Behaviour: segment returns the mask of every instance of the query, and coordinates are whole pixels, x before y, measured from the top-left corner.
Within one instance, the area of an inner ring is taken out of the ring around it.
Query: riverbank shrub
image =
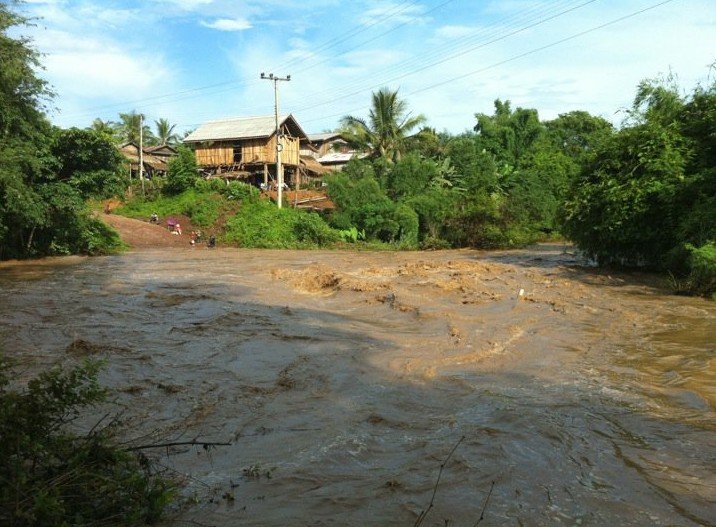
[[[716,158],[713,138],[716,133],[716,81],[707,87],[698,87],[691,96],[684,95],[671,78],[644,81],[640,84],[626,126],[600,143],[576,180],[564,209],[564,231],[587,255],[596,259],[600,264],[647,268],[670,273],[679,284],[678,289],[699,294],[708,294],[713,291],[714,245],[716,238]]]
[[[236,214],[227,220],[226,227],[225,241],[242,247],[261,248],[306,248],[330,246],[340,240],[340,234],[329,226],[318,214],[290,208],[277,208],[275,204],[265,200],[245,201]]]
[[[716,243],[708,243],[700,247],[696,247],[691,244],[686,244],[672,251],[667,258],[667,267],[671,275],[671,280],[673,288],[676,293],[690,293],[710,297],[716,299]]]
[[[195,156],[192,150],[184,146],[179,146],[177,149],[177,155],[171,158],[168,163],[166,179],[166,184],[164,188],[164,192],[169,195],[174,195],[179,194],[193,187],[195,181],[200,179],[198,168]]]
[[[173,488],[170,482],[154,473],[146,459],[119,446],[116,424],[104,426],[98,423],[86,433],[76,432],[76,422],[87,410],[104,401],[108,392],[98,384],[97,376],[100,366],[99,362],[85,362],[79,366],[66,370],[55,368],[42,373],[22,387],[11,382],[11,369],[7,361],[0,356],[0,511],[0,524],[16,527],[55,526],[137,525],[157,522],[173,494]]]

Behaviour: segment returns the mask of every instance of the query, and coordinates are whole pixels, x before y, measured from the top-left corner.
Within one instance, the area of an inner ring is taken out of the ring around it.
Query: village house
[[[172,147],[168,145],[162,145],[160,146],[146,146],[142,148],[142,161],[144,169],[144,176],[149,178],[166,175],[168,168],[168,163],[171,158],[177,154],[176,150]],[[130,171],[131,178],[139,178],[139,166],[140,162],[139,147],[136,143],[132,142],[123,143],[119,148],[121,153],[129,161]]]
[[[274,116],[214,120],[204,123],[184,139],[184,143],[195,152],[197,163],[201,170],[210,177],[219,177],[227,179],[240,179],[253,184],[267,188],[276,184],[277,180],[276,167],[276,148],[277,142],[276,121]],[[300,143],[309,139],[293,116],[289,115],[279,116],[281,160],[285,182],[292,187],[302,184],[302,179],[322,174],[325,170],[318,164],[309,160],[302,160],[300,153]]]
[[[308,135],[308,143],[307,147],[302,146],[302,156],[304,153],[304,148],[306,148],[305,153],[308,154],[310,149],[310,155],[323,167],[332,171],[341,171],[346,164],[352,159],[357,157],[361,158],[365,156],[361,153],[357,152],[351,148],[340,132],[327,132],[329,133],[311,134]]]

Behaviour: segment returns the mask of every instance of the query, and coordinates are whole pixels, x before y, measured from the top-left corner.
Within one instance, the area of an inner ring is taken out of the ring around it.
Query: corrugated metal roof
[[[331,132],[327,133],[309,134],[308,137],[309,141],[314,142],[321,142],[336,138],[341,139],[343,138],[339,132]]]
[[[345,153],[329,153],[319,158],[318,161],[320,163],[346,163],[355,157],[361,158],[366,156],[362,155],[359,155],[355,152],[349,152]]]
[[[274,116],[264,116],[260,117],[252,117],[224,119],[209,121],[201,125],[184,139],[184,142],[195,142],[240,139],[260,138],[269,137],[275,133],[276,125]],[[290,115],[279,115],[279,123],[283,124],[290,117],[295,123],[295,119]]]

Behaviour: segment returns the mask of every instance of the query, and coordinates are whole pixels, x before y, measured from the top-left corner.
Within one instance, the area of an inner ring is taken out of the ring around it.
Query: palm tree
[[[409,132],[426,121],[424,115],[411,116],[407,109],[407,102],[399,99],[397,90],[393,92],[387,88],[383,88],[372,94],[372,107],[369,113],[369,121],[353,116],[346,116],[341,119],[342,131],[351,146],[369,151],[371,156],[378,157],[383,157],[392,162],[398,161],[405,148],[405,140]]]
[[[168,145],[173,145],[179,142],[180,140],[179,136],[174,131],[176,125],[169,122],[168,119],[162,118],[155,121],[156,135],[156,143],[161,146]]]
[[[121,122],[117,124],[117,134],[123,142],[132,142],[139,145],[140,139],[140,123],[146,122],[144,115],[137,113],[135,109],[128,113],[120,113],[119,115]],[[148,125],[144,124],[142,126],[143,144],[153,144],[155,139]]]
[[[117,123],[110,121],[104,121],[99,118],[93,119],[93,121],[89,128],[89,129],[102,136],[105,137],[113,142],[117,141],[116,129],[117,131]]]

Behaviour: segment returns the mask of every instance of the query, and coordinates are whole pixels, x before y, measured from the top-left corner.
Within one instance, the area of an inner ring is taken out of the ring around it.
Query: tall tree
[[[83,187],[87,181],[78,179],[68,173],[61,177],[62,163],[51,150],[54,134],[44,111],[52,97],[44,81],[36,73],[41,66],[38,55],[29,38],[9,36],[9,32],[17,34],[28,21],[12,11],[9,6],[16,2],[0,2],[0,259],[82,252],[100,252],[119,240],[100,222],[91,217],[84,203]],[[66,150],[69,158],[75,159],[83,156],[85,144],[76,144]]]
[[[26,37],[12,38],[7,34],[9,29],[26,26],[27,19],[11,11],[6,2],[1,2],[0,7],[0,76],[0,140],[5,140],[13,135],[27,137],[34,134],[37,129],[46,127],[44,110],[52,95],[45,81],[36,74],[37,69],[41,68],[37,51],[32,47],[30,39]]]
[[[155,121],[155,126],[156,130],[155,139],[157,145],[174,145],[180,141],[179,135],[173,132],[176,127],[176,124],[170,124],[169,119],[161,118]]]
[[[117,125],[117,134],[123,142],[132,142],[139,145],[140,139],[140,123],[142,123],[142,142],[145,144],[153,144],[154,140],[154,135],[151,130],[150,126],[146,123],[146,119],[144,115],[136,112],[136,110],[132,110],[130,113],[119,113],[120,121]]]
[[[543,133],[545,129],[544,125],[540,122],[537,110],[520,108],[513,111],[509,101],[502,101],[498,99],[494,101],[495,111],[493,116],[482,114],[475,114],[477,122],[474,128],[480,138],[483,148],[494,155],[497,163],[505,163],[513,167],[518,163],[521,156],[525,154]]]
[[[52,97],[46,84],[35,72],[40,66],[37,52],[26,37],[13,38],[8,35],[8,30],[16,30],[26,25],[27,20],[10,10],[6,2],[0,4],[0,238],[0,258],[20,256],[29,251],[36,230],[47,222],[48,204],[43,198],[39,186],[47,175],[47,170],[43,161],[48,156],[47,139],[50,128],[42,110]]]
[[[559,115],[556,119],[545,122],[550,138],[555,144],[559,148],[566,154],[578,161],[583,161],[586,156],[591,154],[599,143],[607,139],[614,131],[613,125],[604,118],[592,115],[585,111],[573,111]]]
[[[118,139],[116,133],[117,131],[117,123],[110,121],[104,121],[99,118],[95,118],[89,128],[92,131],[103,137],[114,142]]]
[[[427,121],[423,115],[412,116],[408,110],[407,101],[399,99],[397,90],[393,92],[387,88],[383,88],[372,94],[372,106],[367,121],[361,118],[349,115],[342,118],[341,122],[346,139],[353,147],[369,151],[372,157],[382,157],[391,162],[399,160],[406,147],[406,138],[410,131]]]

